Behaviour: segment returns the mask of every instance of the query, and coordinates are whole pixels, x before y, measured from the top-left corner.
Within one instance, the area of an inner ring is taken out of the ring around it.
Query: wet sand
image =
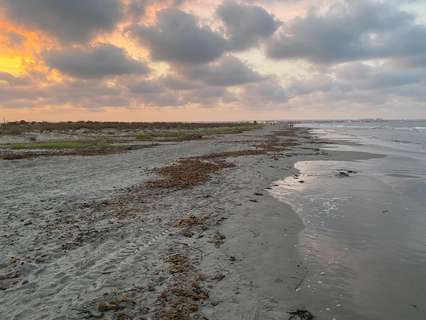
[[[359,153],[320,150],[321,143],[305,129],[286,130],[285,123],[242,134],[221,136],[214,140],[189,141],[119,154],[88,157],[70,156],[11,161],[0,161],[1,188],[0,225],[0,314],[2,319],[225,319],[286,319],[290,311],[304,306],[295,293],[308,272],[297,250],[298,234],[303,228],[302,219],[287,205],[268,194],[271,184],[279,178],[295,174],[294,163],[301,160],[346,158],[355,159],[367,156]],[[215,162],[201,157],[221,153],[220,160],[230,164],[209,175],[207,181],[180,188],[150,188],[146,182],[161,178],[154,169],[171,165],[181,158],[200,157],[205,161]],[[253,145],[261,143],[265,151],[258,154],[234,151],[254,150]],[[283,129],[285,133],[273,134]]]
[[[353,129],[353,123],[344,128],[331,128],[326,131],[327,137],[340,139],[330,146],[324,146],[323,150],[377,151],[382,156],[366,157],[355,161],[345,152],[337,154],[328,161],[316,160],[299,161],[295,164],[298,174],[279,181],[271,192],[278,199],[290,204],[302,219],[305,227],[299,234],[298,250],[308,271],[304,280],[296,294],[306,307],[315,314],[317,319],[373,320],[380,319],[426,319],[426,311],[423,297],[426,293],[425,281],[426,241],[425,235],[426,221],[424,212],[425,202],[425,153],[422,145],[424,133],[412,130],[412,124],[408,122],[407,128],[400,129],[401,123],[384,122],[375,125],[374,129],[368,129],[371,123],[361,123],[361,127]],[[361,142],[357,144],[347,143],[347,139]],[[305,181],[300,185],[299,180]]]

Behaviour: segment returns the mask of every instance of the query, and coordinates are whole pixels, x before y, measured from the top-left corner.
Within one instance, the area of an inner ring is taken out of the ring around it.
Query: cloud
[[[404,68],[392,63],[388,63],[374,66],[359,62],[342,65],[336,68],[335,73],[336,81],[343,83],[357,90],[369,90],[394,89],[397,87],[425,84],[426,80],[426,68]]]
[[[235,100],[237,98],[224,87],[212,86],[204,86],[194,90],[184,93],[183,98],[187,104],[196,104],[202,107],[216,107],[224,103],[228,103]]]
[[[257,83],[245,85],[243,89],[239,96],[240,101],[248,107],[280,106],[284,104],[288,101],[288,96],[286,91],[283,86],[273,79],[269,79],[269,80]]]
[[[146,0],[131,0],[126,7],[126,15],[132,23],[133,22],[137,22],[145,15],[146,11]]]
[[[400,114],[414,105],[419,109],[426,97],[426,27],[423,21],[412,9],[409,14],[402,0],[322,0],[314,3],[322,7],[311,8],[312,1],[268,0],[203,1],[183,0],[25,0],[0,0],[0,10],[8,15],[2,42],[11,55],[17,54],[17,59],[6,56],[3,65],[22,62],[21,76],[0,72],[0,107],[24,107],[69,106],[88,109],[108,107],[173,107],[177,109],[184,106],[217,107],[227,106],[247,109],[302,112],[343,115],[386,110],[384,106],[402,106]],[[57,38],[60,42],[38,55],[40,45],[33,44],[38,37],[30,32],[34,29]],[[41,71],[45,64],[66,76],[59,79]],[[149,53],[152,59],[142,62],[126,53]],[[282,23],[271,12],[281,17],[301,15]],[[300,59],[305,61],[288,64],[280,60]],[[129,43],[126,35],[131,36],[135,43]],[[18,27],[16,22],[24,24],[26,28]],[[100,39],[111,44],[100,44]],[[264,74],[268,70],[276,75]],[[166,62],[168,67],[156,62]],[[262,56],[265,48],[267,57]]]
[[[11,74],[4,72],[0,72],[0,84],[4,84],[16,86],[20,86],[25,85],[32,84],[32,82],[30,78],[26,76],[22,76],[20,77],[11,75]]]
[[[144,80],[134,83],[129,83],[128,87],[132,93],[144,95],[142,94],[160,94],[164,92],[164,88],[159,82],[151,80]]]
[[[152,59],[162,61],[180,64],[197,64],[210,62],[220,57],[224,52],[226,48],[226,41],[219,33],[214,31],[209,27],[201,24],[196,17],[192,15],[175,8],[169,8],[157,12],[157,23],[152,26],[134,26],[130,32],[141,44],[148,47],[151,53]]]
[[[270,14],[262,7],[235,3],[236,2],[226,2],[218,7],[217,14],[223,22],[225,26],[226,32],[229,38],[229,46],[232,51],[241,51],[257,45],[259,41],[270,36],[276,31],[280,24],[274,16]]]
[[[183,77],[174,75],[172,74],[161,78],[159,81],[167,88],[172,90],[181,91],[191,90],[196,89],[200,87],[200,84],[191,80],[187,79]]]
[[[416,24],[414,16],[399,9],[397,5],[384,2],[362,0],[358,1],[346,1],[336,3],[323,13],[311,9],[306,16],[296,18],[282,27],[281,31],[269,41],[267,48],[267,55],[274,59],[305,59],[315,63],[339,63],[349,61],[372,59],[413,57],[424,54],[426,50],[426,27]]]
[[[15,32],[9,32],[7,35],[8,41],[10,46],[14,47],[19,46],[20,46],[25,42],[25,38],[21,35]]]
[[[182,101],[178,92],[174,90],[171,90],[165,86],[163,82],[157,79],[151,80],[142,80],[135,82],[129,83],[126,85],[130,92],[132,96],[134,96],[136,101],[142,105],[160,107],[167,107],[180,106],[184,104]]]
[[[122,6],[120,0],[20,0],[0,0],[0,5],[5,8],[9,17],[21,24],[30,26],[48,33],[63,42],[86,42],[98,33],[112,31],[122,16]]]
[[[46,89],[48,99],[46,99],[46,103],[50,105],[58,105],[69,104],[88,109],[110,107],[127,107],[130,103],[130,97],[125,94],[125,92],[121,86],[112,86],[105,82],[96,79],[90,80],[81,80],[73,80],[51,86]]]
[[[314,74],[308,78],[294,79],[288,83],[287,88],[290,98],[306,104],[309,100],[313,103],[317,103],[332,106],[336,106],[337,101],[352,104],[364,104],[365,108],[374,108],[386,104],[404,100],[408,108],[411,103],[418,101],[425,97],[424,90],[426,83],[426,68],[408,68],[392,62],[369,64],[362,62],[350,62],[331,67],[325,72]],[[304,100],[299,100],[302,98],[307,98]]]
[[[0,91],[1,107],[6,108],[33,108],[51,106],[62,106],[67,105],[89,109],[98,108],[102,108],[111,106],[118,107],[128,107],[131,102],[131,96],[126,95],[122,87],[118,86],[112,86],[104,82],[97,79],[91,80],[73,80],[65,81],[61,83],[40,85],[37,78],[31,79],[27,77],[15,77],[14,82],[4,83],[0,82]]]
[[[316,75],[310,78],[296,79],[290,82],[287,87],[288,92],[293,96],[297,96],[314,93],[315,92],[323,92],[332,90],[334,82],[332,78],[328,75]]]
[[[65,74],[78,78],[100,78],[108,76],[113,76],[131,74],[145,74],[149,73],[149,68],[143,63],[128,56],[124,49],[108,44],[99,44],[96,46],[83,49],[65,49],[57,51],[50,51],[44,54],[45,62],[51,67],[60,71]]]
[[[211,86],[235,86],[253,82],[257,82],[263,80],[265,77],[254,71],[236,57],[227,55],[215,62],[209,64],[189,66],[185,66],[178,69],[185,77],[189,79],[202,81],[204,83]]]
[[[130,92],[135,98],[135,100],[144,105],[158,107],[173,107],[194,104],[205,107],[213,106],[220,103],[225,99],[230,99],[230,94],[225,87],[200,85],[196,85],[182,78],[158,78],[160,79],[144,80],[133,83],[128,83],[127,86]]]

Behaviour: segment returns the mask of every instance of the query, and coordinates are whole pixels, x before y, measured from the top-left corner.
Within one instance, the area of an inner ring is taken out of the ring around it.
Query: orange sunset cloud
[[[122,120],[157,119],[207,120],[211,117],[227,119],[270,118],[333,118],[345,115],[352,117],[380,117],[385,109],[394,117],[420,117],[423,113],[422,102],[425,82],[423,38],[426,33],[421,17],[425,15],[421,6],[365,0],[359,2],[323,0],[314,5],[307,1],[288,2],[276,1],[226,1],[180,0],[145,1],[131,0],[56,1],[42,0],[36,2],[1,0],[0,5],[0,94],[0,114],[8,119],[61,120],[68,119],[107,119],[118,117]]]

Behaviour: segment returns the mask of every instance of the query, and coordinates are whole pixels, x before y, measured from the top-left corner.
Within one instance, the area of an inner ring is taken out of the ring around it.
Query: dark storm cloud
[[[244,50],[257,45],[261,39],[267,38],[277,30],[279,23],[276,18],[261,7],[235,3],[236,2],[226,2],[218,7],[217,14],[224,23],[229,40],[229,48],[236,51]]]
[[[306,16],[295,19],[283,27],[269,43],[267,49],[267,56],[276,59],[306,59],[316,63],[335,63],[358,60],[384,58],[395,58],[414,57],[425,54],[426,49],[426,27],[416,24],[414,16],[399,9],[397,5],[383,2],[361,0],[363,1],[348,1],[332,6],[326,13],[320,13],[310,10]]]
[[[131,34],[139,40],[141,44],[147,46],[150,50],[152,58],[155,60],[181,64],[189,64],[206,63],[214,60],[222,55],[226,48],[226,40],[218,33],[214,31],[209,27],[201,24],[196,17],[192,15],[175,8],[168,8],[157,13],[157,23],[152,26],[136,26],[132,28]]]
[[[223,56],[219,61],[208,64],[189,66],[179,68],[179,70],[186,78],[194,80],[199,80],[208,85],[215,86],[234,86],[248,83],[261,81],[265,77],[251,69],[240,60],[238,58],[231,56]]]
[[[28,25],[46,32],[54,36],[61,41],[66,42],[85,42],[99,32],[112,31],[122,16],[122,6],[120,0],[17,0],[0,0],[0,5],[5,8],[9,17],[21,24]]]
[[[99,44],[97,46],[85,49],[67,49],[56,51],[51,51],[44,54],[46,62],[49,66],[58,70],[65,74],[78,78],[99,78],[107,76],[112,76],[130,74],[147,74],[150,70],[145,64],[130,57],[127,54],[123,49],[109,44]]]

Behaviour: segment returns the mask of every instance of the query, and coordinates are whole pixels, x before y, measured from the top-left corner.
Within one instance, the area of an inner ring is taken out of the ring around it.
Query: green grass
[[[8,148],[12,150],[19,150],[42,149],[72,149],[76,150],[87,149],[99,149],[108,147],[110,144],[110,142],[103,140],[62,140],[60,141],[56,140],[54,141],[39,142],[23,143],[15,143],[7,145]]]
[[[262,125],[252,124],[251,124],[237,126],[198,129],[166,130],[156,130],[144,131],[137,135],[135,139],[142,141],[178,141],[197,140],[209,136],[229,134],[236,134],[251,130],[260,128]],[[111,139],[100,138],[102,139],[82,140],[63,140],[37,141],[21,143],[15,143],[4,145],[2,146],[10,150],[32,150],[36,149],[57,150],[94,150],[110,148],[113,142]]]
[[[139,140],[147,141],[156,140],[171,140],[176,141],[188,139],[195,133],[197,133],[195,131],[173,130],[164,130],[160,131],[149,131],[138,134],[136,138]]]
[[[202,130],[204,135],[214,135],[233,134],[237,134],[252,130],[261,128],[261,126],[260,125],[252,124],[248,124],[248,125],[233,127],[222,127],[207,129]]]
[[[200,139],[203,136],[219,135],[228,134],[236,134],[251,130],[257,129],[261,127],[261,125],[253,124],[247,124],[247,125],[231,127],[222,127],[202,129],[186,130],[166,130],[146,131],[142,132],[136,136],[136,139],[144,141],[162,140],[165,141],[180,141]]]

